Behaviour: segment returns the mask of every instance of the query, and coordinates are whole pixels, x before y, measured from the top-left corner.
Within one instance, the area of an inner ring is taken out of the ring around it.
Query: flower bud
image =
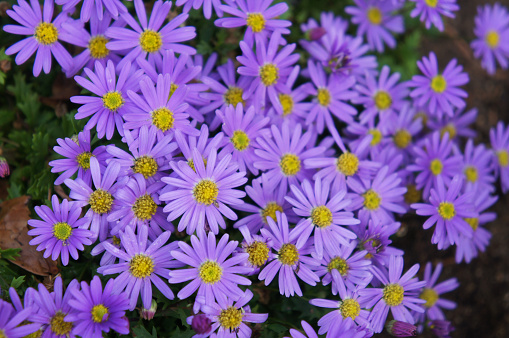
[[[212,322],[208,316],[204,314],[198,314],[194,316],[193,316],[192,320],[191,325],[194,331],[198,334],[206,334],[210,332],[212,324]]]
[[[432,333],[441,338],[449,338],[450,336],[450,332],[454,331],[455,329],[449,321],[445,320],[433,320],[428,323],[428,327],[431,329]]]
[[[314,41],[318,40],[326,34],[328,32],[322,27],[311,28],[308,32],[309,40]]]
[[[8,176],[9,176],[10,173],[9,166],[6,159],[4,157],[0,157],[0,177],[4,178]]]
[[[417,334],[417,327],[414,325],[404,322],[395,320],[391,320],[391,321],[387,323],[386,328],[389,334],[390,334],[395,337],[407,337],[416,336]]]
[[[146,320],[152,320],[156,312],[157,308],[157,302],[154,300],[152,300],[150,309],[143,308],[140,312],[141,317]]]

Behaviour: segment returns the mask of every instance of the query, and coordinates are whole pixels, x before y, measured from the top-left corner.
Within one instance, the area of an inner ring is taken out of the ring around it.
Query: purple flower
[[[421,131],[423,126],[421,118],[417,118],[415,110],[408,104],[404,104],[398,114],[396,119],[391,120],[387,125],[389,132],[392,136],[392,141],[396,147],[404,151],[404,153],[409,155],[411,149],[419,132]],[[409,158],[407,162],[411,162]]]
[[[69,300],[69,305],[75,310],[65,317],[66,321],[73,322],[75,335],[76,334],[84,338],[102,337],[102,332],[109,332],[111,329],[121,334],[129,334],[129,323],[125,316],[125,312],[129,307],[129,302],[124,292],[116,295],[113,289],[115,283],[113,279],[109,279],[103,291],[101,281],[98,276],[94,276],[89,286],[86,282],[81,282],[81,291],[77,288],[72,290],[73,299]]]
[[[455,329],[449,321],[445,320],[433,320],[427,324],[433,334],[440,338],[450,338],[450,332],[454,331]]]
[[[69,19],[67,12],[62,12],[52,21],[54,6],[53,0],[44,0],[43,12],[41,12],[39,1],[31,0],[29,5],[25,0],[18,0],[19,5],[14,5],[12,10],[7,10],[7,13],[12,19],[21,24],[21,26],[13,25],[6,25],[2,28],[8,33],[20,35],[28,35],[30,36],[14,44],[4,52],[8,55],[18,53],[15,59],[16,64],[21,65],[37,51],[33,71],[34,76],[38,76],[43,69],[46,74],[50,72],[52,60],[51,53],[62,67],[64,71],[72,67],[72,57],[57,39],[67,40],[62,35],[61,27],[62,23]]]
[[[10,175],[10,170],[9,165],[6,159],[5,158],[0,156],[0,177],[4,178]]]
[[[80,18],[82,22],[88,22],[90,19],[91,23],[94,19],[103,20],[103,17],[111,15],[113,17],[117,18],[121,13],[127,12],[127,8],[124,6],[120,0],[83,0],[83,3],[81,7]],[[81,0],[55,0],[56,4],[63,5],[63,11],[67,11],[72,12]],[[104,8],[105,8],[107,12],[104,12]],[[95,8],[95,11],[92,9]]]
[[[44,257],[47,258],[51,255],[52,260],[56,260],[60,255],[63,265],[67,265],[69,261],[69,253],[74,260],[78,260],[78,250],[83,251],[85,245],[91,245],[93,233],[83,228],[88,227],[90,220],[87,216],[80,218],[82,209],[77,202],[70,202],[64,199],[60,205],[57,195],[53,195],[51,200],[53,210],[44,205],[35,207],[35,211],[42,220],[29,219],[28,224],[35,228],[28,231],[28,235],[36,237],[30,241],[29,245],[38,245],[37,251],[45,250]]]
[[[416,17],[420,15],[420,21],[425,23],[426,28],[429,30],[432,24],[437,27],[439,31],[443,31],[444,27],[441,15],[449,17],[454,18],[453,12],[458,11],[460,7],[456,4],[456,0],[411,0],[411,2],[415,2],[416,6],[409,15],[412,17]]]
[[[209,334],[212,330],[212,322],[209,316],[205,314],[201,313],[187,318],[187,322],[198,335],[205,335]]]
[[[391,320],[386,325],[386,329],[388,333],[395,337],[406,337],[417,336],[417,328],[415,325],[404,322],[403,321]]]
[[[188,13],[190,10],[192,8],[196,10],[203,6],[203,12],[206,19],[210,19],[212,14],[212,5],[217,15],[221,17],[223,12],[220,7],[221,5],[221,0],[176,0],[176,6],[180,6],[184,5],[183,12]]]
[[[450,116],[453,116],[453,107],[461,109],[466,105],[464,100],[469,94],[458,87],[469,83],[469,77],[467,73],[463,72],[463,67],[457,65],[457,59],[452,59],[442,73],[439,72],[437,59],[434,53],[430,52],[429,58],[423,57],[422,61],[417,61],[417,65],[424,75],[415,75],[408,84],[409,87],[415,87],[410,94],[418,106],[423,106],[427,104],[431,114],[440,117],[445,113]]]
[[[502,192],[505,193],[509,190],[509,129],[505,127],[503,121],[498,121],[496,128],[490,128],[490,142],[493,149],[494,160],[495,166],[494,165],[495,173],[496,177],[500,176]]]
[[[427,122],[427,127],[432,130],[440,130],[441,136],[446,133],[450,134],[449,135],[449,139],[458,141],[459,137],[469,138],[467,137],[475,138],[478,133],[469,127],[475,122],[478,112],[476,108],[474,108],[466,112],[463,111],[463,109],[454,109],[453,116],[443,115],[439,118],[433,118]]]
[[[491,152],[487,150],[483,143],[474,147],[474,143],[472,139],[468,139],[465,147],[463,159],[463,174],[465,178],[465,191],[473,191],[480,192],[485,190],[492,193],[495,189],[493,185],[495,180],[493,174],[493,157]]]
[[[257,234],[252,234],[247,226],[243,224],[239,229],[244,239],[241,245],[241,249],[237,251],[243,253],[248,253],[249,255],[245,263],[245,265],[252,267],[253,271],[249,274],[258,274],[261,267],[265,265],[269,258],[272,258],[272,254],[270,251],[270,247],[272,246],[272,242],[270,238],[265,238]]]
[[[37,323],[32,323],[24,325],[20,325],[26,320],[29,320],[33,313],[33,308],[29,307],[24,309],[16,309],[9,303],[5,301],[0,299],[0,333],[7,338],[19,338],[27,336],[38,331],[41,325]],[[18,299],[19,301],[19,296],[14,292]]]
[[[318,338],[318,336],[316,332],[313,328],[313,327],[303,320],[301,323],[303,329],[306,335],[302,334],[301,332],[295,329],[290,329],[290,334],[292,338]],[[286,337],[284,338],[288,338],[290,337]]]

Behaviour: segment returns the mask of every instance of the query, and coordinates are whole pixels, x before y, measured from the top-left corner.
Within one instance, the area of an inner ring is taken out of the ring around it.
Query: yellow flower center
[[[475,183],[478,179],[478,172],[476,167],[472,166],[467,166],[464,171],[466,177],[469,182]]]
[[[114,200],[110,193],[101,189],[98,189],[90,194],[89,201],[91,208],[94,212],[98,214],[102,214],[106,213],[110,211]]]
[[[91,312],[92,316],[92,320],[96,323],[101,323],[106,320],[108,319],[109,309],[102,304],[98,304],[98,305],[93,306]]]
[[[116,236],[113,236],[112,239],[112,243],[117,246],[120,246],[121,242],[120,238]]]
[[[412,136],[408,131],[404,129],[400,129],[394,134],[393,139],[393,140],[397,147],[404,149],[409,145],[412,140]]]
[[[299,258],[299,253],[295,245],[288,243],[284,243],[278,252],[278,258],[281,263],[285,265],[290,265],[288,266],[294,265],[298,262]]]
[[[443,76],[439,74],[440,75],[437,75],[432,78],[431,85],[432,90],[436,92],[437,93],[443,93],[447,88],[447,82]]]
[[[449,135],[449,139],[451,139],[455,137],[457,133],[456,128],[453,123],[449,123],[441,129],[440,134],[442,138],[447,132]]]
[[[437,6],[438,0],[425,0],[425,3],[430,7],[435,8]]]
[[[452,219],[455,215],[456,214],[454,204],[450,202],[441,202],[438,207],[437,209],[439,214],[443,219],[448,220]]]
[[[422,305],[428,308],[432,307],[436,303],[439,298],[438,294],[434,289],[430,288],[424,288],[419,297],[419,298],[424,300],[427,302]]]
[[[258,33],[262,31],[265,27],[266,21],[264,17],[261,13],[249,13],[247,17],[247,26],[248,26],[252,29],[253,33]]]
[[[486,34],[485,40],[488,46],[493,49],[497,48],[499,44],[500,40],[500,36],[497,31],[491,30]]]
[[[374,98],[375,104],[379,111],[380,110],[384,110],[390,107],[392,103],[392,99],[389,93],[385,91],[379,91],[375,94]]]
[[[90,168],[90,158],[94,156],[92,153],[88,152],[84,152],[78,155],[77,154],[76,160],[79,166],[84,169],[87,170]]]
[[[319,88],[317,94],[317,99],[320,105],[327,107],[329,106],[331,100],[331,96],[330,91],[326,88]]]
[[[335,258],[331,259],[327,267],[327,269],[329,273],[333,270],[337,270],[343,277],[347,274],[349,267],[345,259],[344,259],[340,257],[333,257]]]
[[[411,204],[419,202],[421,199],[421,195],[422,195],[420,190],[418,190],[414,184],[408,184],[407,187],[407,191],[404,196],[405,203],[410,205]]]
[[[214,284],[218,282],[221,278],[222,274],[222,268],[217,262],[209,260],[206,260],[199,268],[199,275],[203,282],[207,283],[208,284]]]
[[[507,167],[509,164],[509,153],[505,150],[500,150],[496,152],[497,156],[497,157],[499,165],[503,167]]]
[[[103,95],[102,99],[104,107],[113,112],[115,112],[124,104],[124,100],[120,92],[115,91],[113,92],[109,92]]]
[[[347,318],[349,317],[353,320],[355,320],[359,314],[361,309],[360,310],[360,305],[356,300],[352,299],[345,299],[341,304],[339,308],[339,310],[343,318]]]
[[[172,111],[165,107],[164,107],[156,109],[152,113],[152,124],[158,128],[160,130],[164,132],[174,127],[174,123],[175,121],[174,116]]]
[[[110,51],[106,48],[106,44],[108,41],[108,39],[101,35],[96,35],[89,40],[88,48],[92,57],[96,59],[102,59],[108,56]]]
[[[287,94],[279,94],[279,99],[283,109],[283,116],[287,116],[292,113],[294,106],[294,102],[292,96]]]
[[[171,83],[170,88],[168,99],[170,99],[178,88],[179,86],[177,84],[173,83]]]
[[[300,172],[301,166],[301,162],[298,156],[297,156],[293,154],[284,154],[281,158],[280,165],[282,173],[286,176],[293,176]]]
[[[132,208],[132,209],[137,219],[143,220],[147,220],[152,218],[155,214],[157,210],[157,206],[153,199],[150,195],[146,194],[136,199],[135,203]]]
[[[249,256],[248,260],[250,264],[256,267],[259,267],[265,264],[269,257],[269,249],[266,243],[259,241],[255,241],[248,246],[247,245],[246,251],[249,255]]]
[[[277,211],[283,213],[283,209],[280,205],[275,202],[268,202],[264,209],[261,210],[262,219],[265,224],[268,224],[266,219],[269,215],[275,222],[277,221],[276,212]]]
[[[219,316],[219,322],[221,326],[225,329],[230,330],[230,331],[238,329],[242,323],[243,315],[243,314],[241,310],[232,306],[230,306],[226,309],[221,311],[221,312]]]
[[[478,229],[479,225],[479,219],[477,218],[465,218],[464,220],[469,224],[474,231],[476,231]]]
[[[268,87],[273,85],[278,82],[279,76],[279,69],[273,64],[269,63],[260,67],[259,73],[263,84]]]
[[[62,241],[65,241],[71,236],[72,232],[72,228],[68,223],[64,222],[58,222],[53,225],[53,236]]]
[[[427,126],[428,122],[428,115],[424,112],[421,111],[421,112],[416,113],[413,118],[414,121],[420,119],[423,126]]]
[[[240,130],[236,130],[233,134],[233,135],[230,139],[235,149],[239,151],[243,151],[248,148],[249,144],[250,144],[250,140],[248,136],[244,131]]]
[[[57,29],[55,25],[51,23],[45,22],[40,22],[35,28],[35,38],[39,44],[46,45],[50,45],[56,42],[59,34]]]
[[[210,205],[216,201],[218,194],[219,190],[216,183],[208,179],[202,179],[193,189],[193,195],[196,202],[201,204]]]
[[[141,47],[143,51],[150,53],[157,52],[161,48],[163,43],[161,35],[157,32],[149,29],[147,29],[140,35],[139,42]]]
[[[337,162],[337,168],[340,172],[346,176],[352,176],[358,171],[359,165],[359,161],[358,157],[354,154],[349,152],[344,152],[346,153],[341,154],[338,159]]]
[[[379,207],[381,203],[381,198],[378,193],[371,189],[367,190],[363,195],[364,200],[363,204],[366,209],[371,210],[377,210]]]
[[[398,284],[389,284],[384,287],[383,292],[383,299],[388,306],[397,306],[401,304],[403,300],[404,296],[404,291],[403,287]]]
[[[153,273],[155,264],[152,258],[144,254],[136,254],[131,260],[129,264],[129,270],[132,276],[136,278],[144,278],[148,277]]]
[[[371,146],[375,146],[379,144],[382,139],[382,133],[377,129],[370,129],[368,133],[372,135],[372,139],[370,144]]]
[[[52,332],[56,335],[66,335],[70,333],[73,326],[73,322],[65,322],[64,319],[67,316],[59,310],[55,314],[51,319],[50,321],[50,325]]]
[[[41,328],[39,330],[23,337],[24,338],[39,338],[41,337],[43,332]],[[0,330],[0,338],[9,338],[5,335],[6,336],[2,336],[2,330]],[[32,324],[31,322],[27,322],[27,324]]]
[[[242,103],[242,105],[245,105],[245,101],[242,98],[243,93],[243,89],[238,87],[232,86],[233,87],[229,87],[229,88],[224,95],[224,100],[227,105],[232,105],[235,107],[240,103]]]
[[[134,164],[132,168],[133,172],[142,174],[144,177],[146,179],[155,175],[159,167],[158,166],[157,162],[151,157],[146,155],[138,158],[134,160]]]
[[[434,175],[436,176],[442,173],[443,165],[440,159],[436,158],[430,162],[430,169],[433,174]]]
[[[328,207],[322,205],[312,209],[311,216],[311,218],[314,225],[319,227],[321,228],[325,228],[331,225],[333,218],[333,217],[332,213]]]
[[[383,15],[380,9],[376,7],[370,7],[367,12],[367,17],[370,23],[375,25],[379,25],[382,21]]]

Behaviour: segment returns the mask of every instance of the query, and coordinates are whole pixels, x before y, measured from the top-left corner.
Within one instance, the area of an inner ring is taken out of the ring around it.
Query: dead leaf
[[[22,196],[17,198],[5,201],[0,204],[0,246],[2,249],[15,248],[21,248],[20,256],[11,262],[34,274],[43,276],[52,275],[58,273],[57,263],[48,258],[47,260],[43,256],[43,252],[36,251],[36,246],[30,246],[29,241],[34,237],[27,235],[28,227],[27,221],[30,219],[30,212],[27,206],[30,196]]]
[[[74,79],[65,77],[64,73],[59,73],[55,79],[52,86],[52,97],[41,97],[40,99],[42,103],[55,109],[57,116],[61,117],[68,111],[67,107],[70,97],[74,96],[79,95],[80,91],[80,87],[78,87]]]

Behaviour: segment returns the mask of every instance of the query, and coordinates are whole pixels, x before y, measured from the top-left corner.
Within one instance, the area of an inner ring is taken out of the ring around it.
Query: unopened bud
[[[391,320],[391,321],[387,323],[386,328],[389,334],[390,334],[395,337],[407,337],[416,336],[417,334],[417,327],[414,325],[404,322],[395,320]]]
[[[317,41],[318,40],[326,34],[328,32],[322,27],[315,27],[317,28],[310,29],[308,32],[309,36],[309,40],[313,41]]]
[[[193,316],[192,320],[191,325],[194,331],[198,334],[206,334],[210,332],[211,330],[212,322],[210,318],[207,315],[203,314],[198,314],[194,316]]]
[[[8,176],[9,176],[10,172],[9,166],[6,159],[4,157],[0,157],[0,177],[4,178]]]
[[[449,321],[445,320],[433,320],[428,323],[428,327],[431,329],[432,333],[441,338],[448,338],[450,337],[450,333],[455,330],[455,329]]]
[[[152,300],[150,309],[143,308],[141,311],[141,317],[146,320],[152,320],[156,312],[157,308],[157,302],[154,300]]]

